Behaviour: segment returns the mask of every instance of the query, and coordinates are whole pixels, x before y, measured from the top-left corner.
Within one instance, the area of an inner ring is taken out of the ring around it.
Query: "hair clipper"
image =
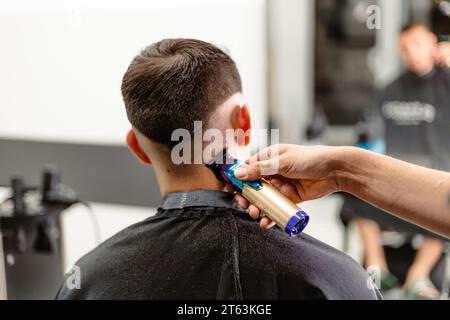
[[[206,166],[212,170],[218,179],[232,186],[236,191],[240,193],[252,204],[256,206],[265,213],[267,217],[273,221],[291,237],[297,237],[305,228],[309,221],[309,216],[294,203],[281,193],[269,182],[264,179],[256,181],[242,181],[236,178],[234,173],[236,169],[244,165],[242,161],[234,159],[224,150],[211,162]]]

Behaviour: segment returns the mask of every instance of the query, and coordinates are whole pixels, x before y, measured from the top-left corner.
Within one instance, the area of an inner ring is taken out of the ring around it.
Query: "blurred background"
[[[139,165],[125,146],[125,134],[129,128],[120,92],[122,77],[132,58],[145,46],[163,38],[180,37],[198,38],[225,48],[236,61],[243,79],[245,95],[250,105],[255,128],[280,128],[280,142],[301,144],[356,145],[360,139],[359,125],[367,108],[375,104],[376,94],[405,70],[398,52],[398,35],[403,26],[411,20],[425,24],[443,41],[450,40],[450,2],[434,0],[209,0],[92,0],[88,1],[24,0],[1,0],[0,5],[0,184],[0,200],[6,212],[13,189],[9,189],[12,177],[19,178],[18,186],[49,186],[61,173],[63,183],[73,189],[86,204],[70,205],[70,192],[63,194],[69,198],[67,205],[48,201],[58,216],[54,223],[41,228],[31,240],[27,240],[28,229],[12,224],[14,242],[7,240],[9,224],[3,219],[3,258],[0,262],[0,298],[50,298],[55,295],[61,275],[83,255],[116,232],[155,213],[160,201],[157,183],[151,170]],[[346,252],[364,265],[364,246],[356,226],[342,218],[343,195],[334,195],[325,199],[302,205],[312,214],[312,221],[307,232],[328,244]],[[423,236],[420,232],[410,232],[407,238],[402,231],[382,233],[383,245],[399,249],[407,241],[414,251]],[[368,28],[369,8],[380,9],[380,28]],[[436,286],[445,292],[444,263]],[[400,264],[409,259],[396,252]],[[403,297],[398,291],[389,295],[395,299]],[[26,257],[27,246],[36,251]],[[56,250],[51,246],[53,237],[57,239]],[[48,278],[37,274],[45,274],[53,270]],[[42,172],[47,164],[47,177]]]

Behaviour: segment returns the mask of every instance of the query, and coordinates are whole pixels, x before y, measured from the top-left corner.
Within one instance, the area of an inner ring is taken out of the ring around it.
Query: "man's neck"
[[[162,196],[172,193],[181,192],[189,192],[201,190],[216,190],[223,191],[225,184],[217,180],[215,176],[206,166],[199,165],[197,166],[191,166],[188,168],[174,168],[170,169],[166,168],[159,168],[155,167],[155,171],[157,176]]]

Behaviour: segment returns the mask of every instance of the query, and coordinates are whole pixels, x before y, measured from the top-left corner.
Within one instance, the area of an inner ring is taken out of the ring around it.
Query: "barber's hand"
[[[248,160],[246,167],[236,170],[235,174],[238,179],[245,180],[256,180],[264,177],[268,180],[278,189],[295,203],[320,198],[329,194],[340,191],[335,172],[335,165],[339,149],[331,147],[304,147],[293,145],[277,145],[262,150]],[[248,202],[240,195],[236,199],[242,208],[247,208],[250,215],[255,219],[259,218],[260,211],[255,206],[249,206]],[[274,224],[265,216],[261,221],[261,228],[270,228]]]
[[[450,42],[443,42],[439,43],[437,52],[436,57],[436,63],[439,65],[450,68]]]

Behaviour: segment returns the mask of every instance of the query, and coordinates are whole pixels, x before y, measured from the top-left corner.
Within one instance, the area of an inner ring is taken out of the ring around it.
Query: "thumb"
[[[247,180],[257,180],[264,176],[268,176],[277,175],[279,172],[279,158],[277,157],[272,159],[263,161],[260,161],[238,168],[235,171],[235,175],[238,179],[246,181]]]

